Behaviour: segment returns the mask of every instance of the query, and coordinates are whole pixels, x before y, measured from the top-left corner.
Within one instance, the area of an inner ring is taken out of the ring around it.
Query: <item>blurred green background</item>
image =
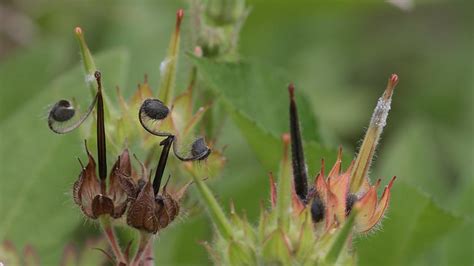
[[[361,265],[473,265],[474,243],[473,218],[474,173],[473,124],[474,54],[473,1],[398,1],[410,5],[402,7],[380,1],[278,1],[249,1],[252,10],[241,32],[238,52],[244,58],[262,65],[261,74],[271,79],[275,69],[285,72],[285,77],[304,92],[318,121],[318,129],[304,134],[306,139],[316,140],[332,151],[341,143],[347,154],[355,153],[376,102],[390,74],[398,73],[400,82],[395,94],[391,112],[371,175],[373,179],[381,177],[385,183],[393,174],[398,177],[393,190],[391,206],[378,233],[358,238],[355,245]],[[77,66],[80,60],[73,30],[78,24],[84,29],[89,46],[98,61],[99,69],[106,69],[109,79],[104,79],[109,88],[119,85],[126,95],[130,96],[146,72],[155,88],[158,83],[160,62],[165,56],[170,34],[173,30],[175,11],[181,7],[187,11],[189,4],[184,1],[48,1],[6,1],[0,2],[0,240],[9,239],[20,249],[29,244],[38,250],[42,265],[58,265],[64,245],[72,242],[80,246],[87,237],[97,234],[97,226],[84,220],[70,198],[69,192],[79,170],[75,157],[83,155],[79,134],[57,137],[47,129],[46,118],[49,104],[64,96],[56,92],[65,79],[81,82],[82,74]],[[232,120],[226,119],[218,144],[226,147],[227,166],[221,177],[210,181],[211,187],[226,207],[232,198],[238,211],[245,211],[253,221],[259,213],[259,201],[268,199],[267,172],[276,170],[266,168]],[[212,241],[212,227],[200,206],[189,207],[188,214],[160,235],[156,243],[157,263],[163,265],[206,265],[210,262],[201,241]],[[192,49],[190,38],[193,23],[185,18],[178,78],[178,90],[185,88],[190,62],[184,53]],[[251,97],[247,103],[265,113],[273,99]],[[312,174],[317,173],[320,154],[311,154],[316,160],[308,162]],[[260,87],[286,96],[286,82],[279,87]],[[191,198],[198,198],[193,188]]]

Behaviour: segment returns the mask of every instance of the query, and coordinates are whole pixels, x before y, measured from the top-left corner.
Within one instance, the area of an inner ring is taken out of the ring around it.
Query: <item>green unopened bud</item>
[[[288,157],[290,140],[290,136],[288,134],[284,134],[282,138],[284,146],[283,149],[284,151],[283,158],[280,164],[280,170],[278,182],[279,186],[278,187],[277,195],[278,195],[276,204],[278,213],[278,223],[281,228],[286,231],[288,230],[289,222],[291,211],[291,195],[292,183],[290,161]]]
[[[217,25],[223,25],[232,24],[238,21],[240,17],[244,14],[245,10],[245,0],[208,0],[206,6],[206,15]]]
[[[74,34],[75,34],[79,44],[81,57],[85,74],[85,81],[89,88],[92,95],[95,96],[97,92],[96,81],[95,74],[98,70],[93,57],[89,49],[86,41],[84,35],[84,33],[81,27],[76,27],[74,30]],[[105,110],[105,115],[108,121],[111,117],[111,115],[115,113],[115,109],[112,107],[114,106],[111,102],[107,94],[106,90],[102,90],[102,94],[107,107]]]
[[[85,78],[86,82],[90,88],[93,95],[95,95],[96,91],[94,74],[97,70],[94,60],[85,40],[84,36],[83,31],[80,27],[76,27],[74,30],[77,39],[79,44],[81,57],[83,62],[83,65],[85,73]]]
[[[230,49],[229,43],[226,38],[226,34],[224,28],[218,28],[214,27],[204,26],[202,31],[197,41],[198,45],[202,47],[203,55],[207,57],[216,57],[224,53]]]
[[[245,0],[193,0],[191,8],[193,19],[193,24],[195,35],[195,45],[202,47],[203,56],[227,60],[235,60],[237,57],[237,47],[240,31],[249,13],[249,8],[246,7]]]

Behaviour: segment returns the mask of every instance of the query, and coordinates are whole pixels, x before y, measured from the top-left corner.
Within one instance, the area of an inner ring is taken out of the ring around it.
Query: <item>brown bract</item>
[[[381,198],[377,201],[377,189],[380,184],[380,178],[375,185],[370,185],[366,179],[364,185],[356,194],[350,194],[349,189],[352,181],[350,173],[351,173],[354,163],[353,161],[345,172],[341,172],[342,154],[342,150],[340,150],[335,164],[326,178],[324,172],[324,165],[315,180],[313,189],[310,190],[314,193],[310,193],[309,197],[314,197],[317,195],[322,201],[325,207],[325,211],[324,215],[325,221],[325,226],[328,230],[338,226],[344,222],[351,209],[353,204],[358,210],[355,220],[355,232],[364,233],[369,231],[379,223],[388,205],[390,197],[390,191],[395,177],[391,180],[389,184],[385,189]],[[351,196],[356,198],[349,199]],[[368,189],[363,189],[368,186]]]
[[[92,219],[96,219],[101,215],[108,214],[114,218],[118,218],[122,216],[126,209],[129,199],[125,189],[121,180],[125,178],[130,177],[132,172],[128,149],[124,149],[112,169],[110,175],[109,187],[107,191],[105,181],[98,179],[96,172],[96,164],[94,159],[86,147],[86,151],[88,156],[88,164],[82,170],[77,180],[73,186],[73,194],[74,202],[79,205],[83,213],[88,217]]]
[[[133,201],[127,215],[127,222],[129,225],[138,229],[146,231],[150,233],[155,233],[164,228],[173,221],[179,212],[179,204],[168,193],[164,192],[162,196],[155,197],[151,183],[147,182],[143,188],[139,193],[135,201]]]
[[[179,202],[189,185],[189,183],[184,186],[181,190],[173,194],[168,193],[166,184],[163,188],[162,193],[155,196],[151,182],[147,181],[145,185],[140,189],[135,199],[132,199],[127,215],[127,223],[131,226],[140,230],[155,234],[162,229],[168,226],[176,217],[179,214],[180,206]]]

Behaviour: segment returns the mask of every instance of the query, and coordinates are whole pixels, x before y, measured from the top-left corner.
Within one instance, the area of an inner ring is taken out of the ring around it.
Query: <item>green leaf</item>
[[[59,136],[54,134],[48,129],[46,119],[42,118],[40,114],[48,115],[45,107],[49,103],[53,103],[69,92],[73,91],[77,94],[83,93],[89,95],[84,81],[81,67],[79,63],[75,68],[67,72],[18,110],[13,110],[0,125],[1,139],[0,146],[2,166],[2,173],[0,191],[0,212],[2,216],[0,223],[0,239],[10,239],[19,247],[29,244],[33,245],[39,252],[42,264],[57,264],[64,245],[77,226],[81,226],[84,222],[79,210],[73,203],[69,192],[80,170],[76,157],[84,157],[84,152],[77,133]],[[122,50],[115,50],[97,56],[97,63],[108,78],[104,80],[105,86],[110,87],[117,84],[122,85],[128,60],[127,54]]]
[[[235,123],[239,128],[253,150],[256,154],[257,158],[268,171],[275,171],[278,167],[278,163],[281,159],[283,155],[283,149],[281,138],[265,130],[256,122],[247,117],[241,112],[231,108],[229,112]],[[335,151],[323,147],[314,141],[304,143],[305,154],[310,176],[321,168],[320,161],[323,157],[328,163],[335,161],[336,156]],[[350,162],[349,160],[345,160],[346,164]]]
[[[198,68],[198,73],[204,77],[214,91],[223,97],[227,111],[246,139],[259,160],[267,171],[275,171],[278,167],[278,163],[282,157],[282,144],[279,136],[283,133],[289,131],[289,104],[287,86],[289,82],[280,71],[270,67],[246,62],[236,63],[218,63],[210,60],[191,57]],[[336,159],[334,152],[321,146],[317,121],[309,104],[297,88],[296,94],[303,137],[308,141],[304,144],[306,159],[310,174],[314,173],[320,169],[320,161],[323,157],[327,162],[332,162]]]
[[[449,232],[457,227],[462,223],[462,219],[456,217],[440,208],[433,202],[431,198],[406,183],[402,182],[396,182],[392,190],[392,197],[389,210],[386,216],[389,217],[382,222],[382,229],[373,236],[361,239],[357,243],[357,248],[360,265],[406,265],[413,262],[414,259],[444,236]]]
[[[10,113],[17,110],[34,98],[36,94],[40,93],[44,86],[48,84],[63,64],[65,50],[63,43],[49,41],[35,44],[34,48],[21,50],[16,54],[12,55],[4,63],[0,65],[0,97],[1,101],[0,114],[0,121],[5,120]]]
[[[263,166],[269,170],[276,170],[278,166],[278,163],[283,155],[282,144],[281,140],[277,136],[272,134],[265,130],[259,125],[241,112],[240,112],[230,106],[229,112],[234,122],[239,128],[241,132],[255,153],[259,160],[263,165]]]
[[[211,88],[219,95],[220,95],[237,110],[254,121],[258,121],[262,126],[272,134],[279,135],[289,130],[289,120],[288,109],[289,104],[287,86],[292,80],[286,77],[284,73],[278,69],[272,67],[251,62],[229,63],[219,63],[206,59],[199,59],[195,57],[191,57],[198,69],[198,73],[208,82]],[[311,107],[296,83],[296,93],[300,118],[305,139],[310,140],[320,141],[318,124]]]

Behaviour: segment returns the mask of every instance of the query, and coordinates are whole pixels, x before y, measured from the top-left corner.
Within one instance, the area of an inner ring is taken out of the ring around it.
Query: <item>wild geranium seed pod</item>
[[[175,198],[166,190],[167,186],[164,186],[163,191],[160,195],[154,193],[152,183],[151,185],[150,179],[140,191],[136,199],[131,204],[127,216],[127,223],[131,226],[140,230],[143,230],[149,233],[155,234],[160,230],[168,226],[176,217],[179,213],[179,202],[180,198]]]
[[[54,107],[51,110],[51,119],[58,122],[64,122],[69,120],[74,116],[75,112],[75,110],[70,102],[66,100],[60,100],[60,101],[56,103]]]
[[[199,137],[192,143],[191,147],[190,154],[186,156],[183,156],[176,152],[174,151],[178,150],[175,148],[176,142],[176,140],[173,146],[173,150],[175,155],[179,160],[184,161],[201,161],[206,159],[211,153],[211,149],[207,145],[203,137]]]
[[[193,142],[191,149],[191,155],[199,160],[201,160],[205,159],[210,155],[211,151],[210,149],[205,142],[204,138],[202,137],[200,137]]]
[[[164,103],[157,99],[146,99],[143,103],[140,110],[140,113],[142,113],[154,120],[161,120],[167,117],[169,113],[169,109]]]
[[[96,132],[97,142],[98,170],[96,174],[96,163],[86,144],[86,153],[88,157],[88,162],[86,166],[81,163],[82,170],[78,178],[73,187],[73,194],[74,202],[79,205],[82,211],[88,218],[95,219],[102,215],[109,215],[114,218],[118,218],[122,216],[126,209],[129,200],[127,195],[120,180],[127,176],[131,176],[131,165],[128,150],[124,150],[115,163],[110,173],[109,184],[108,189],[106,184],[107,172],[107,162],[105,126],[104,115],[104,103],[102,93],[101,73],[97,71],[93,74],[97,84],[97,91],[93,101],[84,115],[76,121],[71,123],[67,127],[62,127],[62,125],[72,120],[75,115],[75,111],[71,103],[66,100],[61,100],[56,103],[51,110],[48,120],[49,127],[56,133],[66,133],[80,126],[96,107]]]
[[[193,141],[189,155],[182,155],[178,152],[178,148],[177,137],[170,132],[160,131],[157,126],[161,122],[166,118],[169,111],[168,107],[165,106],[162,101],[155,99],[146,99],[142,104],[139,110],[139,114],[138,115],[140,123],[145,130],[152,134],[156,136],[163,137],[167,137],[168,141],[172,144],[173,152],[178,159],[182,161],[197,161],[206,159],[210,154],[211,150],[205,142],[203,137],[200,137]]]
[[[153,181],[153,187],[155,195],[157,195],[160,189],[162,180],[166,166],[169,154],[172,145],[173,139],[171,135],[164,140],[159,144],[164,147],[161,154],[159,160],[155,174],[155,177]]]
[[[290,127],[291,141],[292,161],[292,165],[294,180],[295,189],[297,194],[301,200],[305,201],[308,193],[308,180],[307,169],[305,161],[300,128],[297,109],[294,97],[294,91],[295,89],[293,84],[290,84],[288,88],[290,96],[290,106],[289,110],[290,116]]]
[[[385,190],[379,203],[377,203],[377,195],[376,190],[380,183],[380,178],[373,187],[369,184],[367,174],[379,138],[386,121],[394,88],[398,82],[398,76],[394,74],[389,79],[387,87],[383,95],[379,100],[375,109],[365,138],[358,156],[351,164],[345,173],[341,173],[342,155],[342,149],[340,148],[336,162],[326,179],[324,172],[324,163],[308,195],[304,194],[304,184],[303,177],[306,172],[299,128],[299,124],[292,120],[297,120],[297,112],[294,100],[294,85],[289,85],[290,97],[290,125],[292,148],[292,157],[293,173],[295,189],[303,187],[296,192],[303,203],[312,201],[311,209],[314,223],[320,222],[324,216],[326,229],[336,228],[345,221],[347,217],[355,206],[360,209],[358,214],[355,218],[355,232],[366,232],[373,228],[381,219],[388,203],[391,188],[395,177],[390,182]],[[325,210],[323,215],[319,211],[323,205]]]
[[[132,200],[127,216],[127,223],[131,226],[149,233],[155,234],[160,230],[164,228],[175,219],[179,212],[179,200],[182,196],[187,186],[175,195],[169,194],[166,189],[169,178],[160,195],[161,182],[165,170],[171,148],[176,157],[182,161],[190,161],[203,160],[208,157],[211,152],[210,148],[206,144],[203,137],[198,138],[193,142],[189,156],[182,156],[177,151],[177,137],[171,133],[157,130],[153,126],[167,117],[169,110],[162,101],[155,99],[146,99],[140,107],[138,116],[140,122],[144,129],[155,136],[166,137],[160,144],[163,148],[157,165],[155,175],[152,182],[151,175],[143,187],[137,191],[138,193],[130,196]]]
[[[372,159],[364,152],[360,152],[356,160],[365,170],[358,176],[365,176],[360,187],[354,191],[350,190],[354,177],[355,168],[357,164],[353,161],[346,171],[342,171],[342,148],[339,149],[336,161],[329,173],[325,173],[324,160],[322,160],[321,169],[314,181],[308,188],[307,172],[304,157],[303,144],[294,94],[294,85],[289,85],[290,134],[282,134],[283,153],[277,183],[270,173],[270,206],[268,210],[262,209],[258,225],[255,227],[245,219],[236,214],[232,206],[230,217],[226,215],[214,196],[204,182],[198,178],[194,179],[218,232],[212,245],[206,244],[216,265],[356,265],[356,258],[351,247],[353,235],[369,232],[379,223],[387,208],[394,179],[390,181],[379,200],[377,198],[377,189],[380,184],[380,178],[374,185],[370,185],[367,175],[367,161]],[[390,79],[386,90],[376,107],[364,143],[370,143],[369,147],[361,147],[372,152],[379,134],[371,133],[373,128],[380,133],[387,117],[392,92],[398,78],[394,74]],[[290,146],[292,150],[290,160],[289,153]]]
[[[324,219],[325,207],[322,201],[319,197],[315,197],[312,201],[311,206],[311,210],[312,220],[316,223],[321,221]]]
[[[93,111],[97,101],[98,97],[96,96],[85,112],[77,118],[76,111],[72,103],[68,100],[63,99],[54,104],[49,113],[48,118],[48,125],[50,129],[54,132],[58,134],[62,134],[70,132],[80,126],[88,117]]]
[[[122,216],[126,209],[128,201],[128,197],[123,188],[119,179],[131,175],[131,164],[129,158],[129,154],[127,149],[124,150],[114,165],[110,174],[108,191],[106,181],[107,174],[105,134],[104,110],[102,94],[101,73],[97,71],[94,75],[97,81],[98,92],[96,97],[97,101],[97,146],[99,163],[98,166],[98,177],[96,174],[96,163],[86,144],[86,151],[88,158],[88,164],[84,167],[81,162],[82,170],[78,180],[74,183],[73,190],[73,195],[75,203],[79,205],[86,216],[92,219],[96,219],[102,215],[109,215],[114,218],[118,218]]]
[[[79,27],[73,29],[80,47],[86,83],[93,95],[90,105],[85,110],[81,110],[74,100],[63,99],[55,103],[48,112],[48,126],[54,132],[60,134],[67,133],[81,126],[91,114],[95,115],[95,139],[88,142],[96,145],[97,153],[93,155],[86,146],[87,164],[81,162],[81,173],[74,184],[73,191],[74,202],[78,205],[87,218],[98,220],[110,244],[115,264],[120,265],[141,265],[150,257],[140,258],[149,240],[148,234],[156,233],[173,221],[179,212],[179,201],[189,184],[175,193],[170,193],[167,185],[160,187],[171,148],[179,160],[189,162],[178,166],[187,171],[195,173],[198,167],[188,161],[206,160],[212,152],[203,138],[192,139],[195,129],[208,107],[200,107],[194,113],[192,90],[196,80],[196,68],[193,66],[190,85],[185,92],[175,97],[174,91],[180,40],[180,29],[184,14],[181,8],[176,14],[176,26],[169,44],[169,51],[159,67],[161,75],[158,98],[154,98],[145,74],[145,84],[139,84],[138,89],[130,101],[124,100],[117,86],[118,105],[114,105],[102,86],[102,75],[97,70],[91,53],[86,43],[83,30]],[[125,212],[127,216],[127,222],[134,227],[140,229],[141,236],[138,250],[133,260],[129,260],[128,248],[122,253],[114,232],[114,219],[120,218]],[[154,181],[146,172],[156,152],[155,146],[157,142],[139,128],[135,113],[139,109],[139,121],[150,133],[167,138],[159,144],[164,148],[157,166]],[[147,152],[145,163],[138,161],[141,167],[141,174],[134,171],[131,164],[128,148],[120,150],[124,142],[136,146],[137,139]],[[107,145],[112,144],[117,159],[111,169],[107,163]],[[214,169],[221,170],[224,160],[218,153],[214,153],[209,161],[213,162]],[[153,211],[143,210],[143,206],[152,207]],[[187,151],[179,154],[178,147]],[[156,127],[160,123],[162,134]],[[179,138],[181,146],[177,145]]]
[[[162,179],[168,158],[169,153],[173,142],[173,137],[169,136],[159,144],[163,147],[158,163],[153,182],[149,178],[145,185],[139,190],[137,195],[131,195],[133,199],[127,214],[127,223],[131,226],[140,230],[143,230],[149,233],[155,234],[160,230],[168,226],[176,217],[179,213],[179,201],[183,195],[185,190],[174,195],[169,194],[167,190],[167,186],[169,178],[165,185],[161,194],[159,194]],[[187,185],[183,188],[186,189]]]

